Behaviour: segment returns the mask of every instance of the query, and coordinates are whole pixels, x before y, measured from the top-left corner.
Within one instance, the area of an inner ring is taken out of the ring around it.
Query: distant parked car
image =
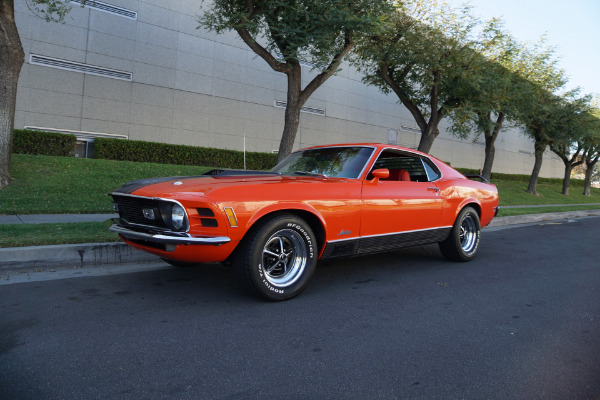
[[[469,179],[434,157],[411,149],[381,144],[344,144],[308,148],[295,152],[270,171],[213,170],[201,176],[159,178],[130,182],[110,193],[120,217],[111,228],[129,245],[159,256],[171,264],[180,266],[208,262],[231,262],[237,277],[246,288],[269,300],[285,300],[298,295],[307,285],[319,260],[360,255],[437,242],[444,257],[456,261],[470,261],[479,249],[481,228],[489,223],[498,212],[498,193],[494,185]]]

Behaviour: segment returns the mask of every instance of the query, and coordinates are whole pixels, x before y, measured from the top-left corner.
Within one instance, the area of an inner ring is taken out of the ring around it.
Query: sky
[[[501,0],[450,0],[454,7],[467,3],[473,6],[472,13],[485,20],[494,17],[500,17],[504,20],[506,29],[520,42],[536,42],[543,34],[547,32],[548,44],[557,48],[555,53],[560,59],[560,67],[565,70],[569,80],[566,86],[568,90],[581,86],[582,94],[597,93],[600,97],[600,0]]]

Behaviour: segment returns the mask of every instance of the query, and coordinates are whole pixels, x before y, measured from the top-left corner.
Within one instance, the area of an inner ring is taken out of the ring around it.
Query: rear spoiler
[[[477,179],[484,183],[489,183],[489,181],[487,179],[480,175],[465,175],[466,178],[473,180],[473,179]]]

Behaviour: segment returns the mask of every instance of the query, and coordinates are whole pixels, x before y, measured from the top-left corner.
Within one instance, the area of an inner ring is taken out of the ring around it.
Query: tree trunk
[[[426,130],[421,134],[420,142],[419,143],[418,150],[425,153],[429,153],[434,141],[439,134],[438,123],[439,125],[439,120],[434,122],[430,122],[427,126]]]
[[[583,194],[586,196],[590,197],[591,195],[591,184],[594,167],[588,165],[586,171],[585,175],[584,190]]]
[[[486,132],[485,137],[485,157],[484,164],[482,172],[482,176],[489,181],[491,178],[492,168],[494,160],[495,154],[495,142],[498,136],[503,124],[505,117],[505,113],[500,112],[491,132]]]
[[[301,68],[300,64],[296,64],[287,74],[288,87],[287,92],[287,101],[285,115],[284,127],[278,153],[277,164],[291,154],[297,133],[300,121],[300,114],[303,103],[301,96],[301,87],[302,81]]]
[[[401,102],[412,115],[420,130],[421,134],[418,150],[429,154],[434,141],[439,134],[438,126],[444,115],[444,106],[438,109],[439,91],[439,83],[434,83],[431,90],[430,113],[429,121],[426,121],[425,116],[421,110],[414,102],[411,98],[406,96],[404,92],[394,79],[388,65],[384,62],[381,66],[380,73],[384,81],[392,90],[397,95]],[[433,79],[437,82],[439,79],[439,71]],[[410,68],[404,72],[408,73]]]
[[[486,135],[485,142],[485,155],[484,164],[482,172],[482,176],[489,181],[491,178],[491,173],[495,155],[495,141],[490,137]]]
[[[17,29],[14,17],[14,5],[13,1],[8,1],[0,0],[0,188],[4,187],[10,183],[10,165],[14,127],[14,121],[16,102],[18,78],[24,61],[24,52]]]
[[[535,141],[535,162],[534,167],[532,172],[527,190],[527,192],[536,195],[540,195],[537,191],[537,183],[543,160],[543,154],[547,146],[547,142],[541,142]]]
[[[569,195],[570,183],[571,173],[573,168],[573,164],[571,163],[566,163],[565,165],[565,169],[563,182],[563,186],[561,194],[567,196]]]
[[[590,197],[591,195],[591,184],[593,176],[594,169],[596,164],[599,159],[600,156],[598,156],[592,159],[594,160],[590,162],[586,160],[586,170],[585,177],[584,190],[583,194],[586,196]]]
[[[419,144],[418,150],[429,154],[434,141],[439,134],[438,126],[445,113],[444,111],[445,107],[438,107],[439,103],[440,89],[439,81],[441,74],[440,70],[434,73],[434,83],[430,92],[430,116],[426,126],[419,124],[419,119],[424,120],[422,113],[419,111],[420,115],[418,117],[409,109],[415,118],[416,122],[420,126],[422,134]]]

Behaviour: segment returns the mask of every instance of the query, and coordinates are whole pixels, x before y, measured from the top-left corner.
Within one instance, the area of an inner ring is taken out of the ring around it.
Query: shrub
[[[241,169],[244,165],[244,153],[240,151],[182,145],[177,145],[153,142],[105,138],[96,138],[94,146],[96,158],[126,161],[149,162],[166,164],[193,165],[221,168]],[[246,168],[253,170],[269,170],[276,164],[277,155],[268,153],[246,152]]]
[[[12,153],[39,155],[60,156],[72,156],[76,145],[76,135],[49,132],[29,130],[14,130]]]

